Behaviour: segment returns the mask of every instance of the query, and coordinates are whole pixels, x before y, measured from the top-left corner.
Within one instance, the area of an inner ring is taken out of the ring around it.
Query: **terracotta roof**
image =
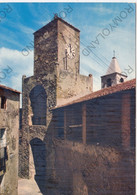
[[[13,92],[21,94],[22,93],[18,91],[6,86],[2,85],[0,85],[0,90],[1,88],[4,89],[9,90]]]
[[[74,100],[63,105],[59,105],[53,108],[53,110],[59,108],[71,105],[73,104],[82,102],[87,101],[92,99],[97,98],[111,94],[118,92],[123,91],[130,89],[135,88],[136,84],[136,79],[132,79],[132,80],[124,82],[125,83],[118,84],[114,86],[109,87],[99,90],[95,92],[93,92],[87,95],[80,98]]]

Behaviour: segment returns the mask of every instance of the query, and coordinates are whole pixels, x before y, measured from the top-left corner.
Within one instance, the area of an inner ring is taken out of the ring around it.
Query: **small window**
[[[6,109],[6,97],[3,97],[2,95],[1,100],[1,109]]]
[[[122,77],[120,80],[121,83],[125,81],[124,80]]]
[[[112,84],[110,77],[108,80],[107,78],[107,87],[110,87]]]

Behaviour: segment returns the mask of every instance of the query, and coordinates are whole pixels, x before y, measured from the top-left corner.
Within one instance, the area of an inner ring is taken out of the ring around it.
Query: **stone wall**
[[[73,72],[69,72],[64,70],[58,70],[57,91],[57,105],[65,103],[69,98],[81,96],[91,93],[93,90],[92,86],[93,84],[93,79],[92,75],[86,76],[78,74],[74,74]]]
[[[135,141],[134,137],[135,129],[135,93],[134,89],[132,90],[127,90],[119,92],[105,96],[103,96],[84,102],[70,105],[70,106],[59,108],[54,110],[54,116],[52,116],[56,118],[56,124],[55,135],[60,134],[61,130],[60,127],[63,127],[62,132],[62,137],[71,139],[71,135],[75,142],[76,140],[82,143],[83,125],[83,105],[85,105],[86,110],[86,125],[84,130],[86,142],[88,144],[94,143],[103,144],[108,144],[121,147],[122,145],[127,148],[131,146],[134,147]],[[68,130],[68,135],[67,133]]]
[[[0,194],[5,195],[17,195],[18,193],[18,153],[19,129],[19,111],[20,103],[19,94],[17,93],[12,92],[9,90],[4,90],[0,89],[0,100],[2,95],[3,96],[6,97],[7,101],[6,102],[6,109],[0,109],[0,129],[5,129],[6,137],[6,158],[5,171],[2,173],[1,171],[0,178]],[[1,101],[0,104],[1,106]]]
[[[46,75],[54,70],[54,64],[50,64],[58,61],[58,56],[57,39],[57,22],[58,21],[54,20],[47,25],[42,28],[34,33],[34,71],[34,75],[38,76],[39,75]]]
[[[71,26],[67,23],[62,20],[58,19],[60,20],[57,20],[58,28],[58,57],[59,69],[61,70],[65,70],[63,69],[69,70],[75,74],[79,74],[80,70],[80,31],[77,29]],[[70,55],[73,54],[75,55]],[[66,53],[67,51],[67,55]]]
[[[33,178],[37,183],[43,195],[68,194],[74,195],[107,194],[122,194],[126,195],[134,194],[134,144],[135,124],[134,120],[135,114],[134,107],[135,98],[134,89],[131,94],[128,90],[103,97],[99,97],[94,100],[84,102],[64,108],[52,112],[52,108],[75,96],[85,95],[92,92],[93,86],[92,75],[86,76],[79,75],[80,62],[79,49],[80,49],[79,34],[79,30],[59,18],[54,18],[54,20],[34,33],[34,76],[30,77],[23,76],[22,99],[22,127],[20,134],[19,176],[25,178]],[[125,103],[129,102],[126,115]],[[123,123],[126,119],[127,123]],[[127,134],[128,139],[125,139]]]
[[[55,92],[56,86],[56,79],[55,74],[50,74],[49,72],[49,74],[41,76],[42,77],[32,77],[26,78],[24,75],[23,80],[23,88],[22,86],[23,91],[22,112],[22,128],[20,132],[21,141],[20,144],[20,151],[19,160],[20,164],[19,169],[19,176],[21,177],[25,177],[29,178],[30,177],[29,172],[29,166],[30,146],[30,141],[35,138],[39,138],[39,139],[43,140],[46,134],[47,129],[49,126],[51,121],[52,115],[52,114],[49,108],[56,105],[56,90]],[[39,121],[38,120],[37,125],[33,124],[33,120],[35,113],[38,113],[37,117],[41,118],[41,111],[39,107],[39,104],[42,97],[44,102],[45,100],[44,107],[45,105],[47,106],[42,109],[45,109],[46,115],[45,120],[46,118],[46,123],[44,124]],[[33,97],[32,100],[30,95],[32,92],[35,97],[35,100]],[[36,88],[40,86],[40,87],[37,92]],[[43,91],[38,91],[41,89],[42,87]],[[43,97],[46,93],[46,98],[45,96]],[[36,89],[36,91],[33,90]],[[44,90],[44,95],[43,93]]]
[[[93,195],[91,194],[98,195],[98,194],[105,195],[131,195],[135,194],[134,188],[135,182],[135,174],[134,176],[135,168],[135,161],[134,156],[135,154],[133,150],[127,151],[121,150],[114,147],[108,146],[99,146],[91,145],[85,146],[79,143],[75,143],[70,141],[54,140],[55,153],[56,157],[55,164],[55,175],[56,175],[54,183],[54,188],[47,188],[47,194],[60,195]]]
[[[20,132],[19,171],[19,176],[26,178],[35,177],[34,170],[35,165],[34,152],[32,145],[36,145],[37,140],[39,146],[40,142],[43,148],[43,140],[45,143],[45,145],[51,145],[47,138],[47,131],[49,136],[51,134],[54,128],[54,118],[52,118],[52,113],[51,108],[55,106],[63,100],[82,94],[86,94],[92,92],[92,76],[90,75],[89,77],[80,75],[79,72],[79,30],[67,23],[61,19],[55,18],[54,20],[34,33],[34,76],[29,77],[23,76],[22,85],[22,128]],[[77,45],[75,45],[75,58],[67,60],[68,68],[69,69],[65,70],[64,65],[65,50],[68,44],[74,45],[77,40]],[[33,174],[30,173],[30,160],[32,163]],[[66,73],[66,78],[63,77],[64,74],[60,74],[62,71]],[[50,167],[52,163],[48,166]]]
[[[53,194],[82,195],[99,194],[104,195],[109,194],[116,195],[118,194],[131,195],[135,193],[135,89],[131,89],[104,96],[84,102],[70,105],[69,106],[56,109],[52,112],[54,113],[53,117],[55,124],[52,143],[52,150],[48,148],[54,156],[52,159],[51,155],[47,155],[47,164],[55,160],[51,167],[52,173],[51,179],[47,184],[47,194]]]

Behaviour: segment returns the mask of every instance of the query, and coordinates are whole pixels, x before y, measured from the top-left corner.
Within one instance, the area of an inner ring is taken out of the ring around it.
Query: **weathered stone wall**
[[[34,33],[35,46],[34,63],[34,76],[27,78],[23,75],[22,114],[22,128],[20,132],[20,155],[19,176],[26,178],[34,178],[38,185],[43,195],[66,194],[82,195],[99,194],[123,194],[134,194],[134,145],[135,121],[131,122],[135,115],[134,109],[134,93],[128,96],[123,92],[116,94],[109,95],[105,98],[98,97],[96,104],[94,101],[90,104],[84,102],[75,106],[68,107],[64,113],[64,108],[60,110],[57,115],[53,115],[51,108],[72,97],[84,94],[91,93],[93,85],[92,78],[92,74],[87,77],[79,74],[79,31],[62,20],[56,18],[50,23]],[[71,58],[67,57],[67,63],[65,53],[68,45],[72,46],[70,50],[75,50],[75,55]],[[127,112],[128,114],[123,115],[126,111],[124,103],[129,102]],[[124,139],[127,132],[129,137],[129,129],[131,126],[130,139]],[[43,106],[41,113],[39,112],[42,105],[38,103],[42,98]],[[41,121],[42,114],[46,121],[45,124]],[[43,111],[45,107],[46,115]],[[32,120],[37,118],[35,122]],[[123,123],[126,119],[127,123]],[[59,126],[56,126],[57,122]],[[62,139],[66,139],[64,142]]]
[[[34,138],[38,138],[42,140],[43,140],[46,134],[47,129],[49,126],[51,121],[52,115],[51,110],[50,112],[50,107],[56,105],[56,90],[55,92],[56,86],[56,78],[54,73],[50,74],[49,72],[49,74],[41,76],[42,77],[32,77],[26,78],[24,75],[23,80],[23,85],[22,89],[23,91],[22,112],[22,130],[20,131],[21,141],[20,145],[19,172],[20,177],[28,177],[29,179],[29,163],[30,141]],[[37,107],[38,111],[31,107],[33,102],[36,106],[39,102],[39,100],[43,95],[40,90],[36,95],[37,99],[33,100],[32,101],[30,95],[32,90],[37,86],[41,86],[44,90],[47,96],[47,98],[43,97],[46,102],[47,107],[45,107],[46,115],[46,123],[45,125],[41,125],[41,123],[36,125],[34,125],[32,120],[34,115],[34,112],[40,112],[39,107]]]
[[[83,75],[75,74],[72,72],[70,72],[70,73],[64,70],[58,70],[57,90],[57,105],[59,104],[63,104],[64,102],[70,98],[77,96],[82,96],[83,94],[87,95],[85,94],[91,93],[93,89],[92,90],[93,80],[92,75],[91,75],[88,77]]]
[[[52,178],[47,184],[47,194],[69,194],[80,195],[100,194],[104,195],[109,194],[115,195],[119,194],[130,195],[134,194],[135,188],[135,89],[126,90],[95,99],[61,108],[54,110],[54,118],[55,125],[52,143],[54,150],[53,152],[55,161],[51,169],[54,173],[51,178]],[[86,131],[83,132],[84,121],[83,120],[83,104],[85,104],[86,110],[85,120],[86,122]],[[47,164],[51,162],[52,159],[47,156]],[[85,140],[82,138],[85,137]]]
[[[84,146],[83,144],[71,142],[71,141],[54,140],[55,153],[56,157],[55,164],[55,170],[56,178],[54,182],[54,188],[48,189],[47,187],[47,194],[60,195],[93,195],[91,194],[98,195],[98,194],[105,195],[116,195],[120,194],[125,195],[132,195],[135,193],[134,188],[135,180],[134,176],[135,166],[135,161],[134,156],[135,154],[133,150],[127,151],[121,150],[114,147],[108,146],[98,146],[92,145]]]
[[[57,62],[58,61],[58,57],[57,36],[57,20],[53,20],[55,21],[51,21],[50,23],[34,33],[34,71],[34,75],[38,76],[39,75],[46,75],[51,72],[52,73],[54,69],[54,65],[53,62]]]
[[[6,103],[6,109],[0,109],[0,129],[4,128],[6,132],[6,137],[7,153],[7,157],[5,169],[5,173],[3,174],[1,174],[0,189],[0,194],[5,195],[17,195],[18,193],[18,153],[19,129],[19,111],[20,103],[19,94],[17,93],[12,92],[8,90],[4,90],[0,89],[0,96],[5,96],[7,100]]]
[[[72,72],[72,70],[74,74],[79,74],[80,66],[80,31],[75,29],[74,27],[69,27],[71,26],[59,20],[58,21],[58,57],[59,69],[63,70],[66,69]],[[66,58],[66,50],[67,52],[67,59]],[[66,63],[66,59],[67,61]],[[71,55],[72,54],[74,55]]]
[[[57,77],[57,104],[59,104],[67,99],[78,95],[85,94],[92,92],[93,88],[93,84],[92,75],[88,76],[86,76],[80,75],[80,31],[77,29],[59,20],[58,21],[58,56]],[[67,55],[66,57],[66,53],[67,51]]]
[[[55,110],[54,113],[56,120],[56,126],[55,133],[60,135],[60,132],[62,132],[63,136],[70,139],[71,135],[75,142],[77,140],[82,143],[82,135],[83,117],[82,119],[83,113],[82,108],[84,103],[86,106],[86,122],[85,135],[87,144],[108,144],[116,146],[122,146],[127,147],[134,146],[135,142],[134,138],[135,128],[135,93],[134,89],[132,90],[127,90],[108,95],[89,100],[90,101],[70,105],[70,106],[60,108]],[[63,128],[61,131],[60,127],[66,128],[66,136]],[[67,136],[67,131],[69,132]]]
[[[35,175],[34,165],[35,163],[33,146],[36,142],[35,138],[40,139],[38,142],[43,148],[43,141],[48,145],[50,145],[50,141],[44,139],[46,138],[48,130],[48,135],[50,135],[54,129],[51,108],[58,104],[62,98],[67,99],[74,96],[81,94],[86,94],[92,91],[92,76],[87,77],[85,76],[79,75],[79,31],[70,25],[63,21],[59,19],[55,19],[39,30],[34,33],[34,41],[35,45],[34,50],[34,76],[28,78],[23,75],[22,86],[22,128],[20,132],[20,139],[19,176],[22,177],[28,178]],[[74,59],[68,59],[68,69],[66,70],[67,78],[62,77],[61,71],[64,71],[64,61],[63,61],[67,44],[75,45],[75,55]],[[33,162],[33,174],[30,173],[30,161]],[[39,91],[42,87],[45,92],[46,96],[43,99],[43,94]],[[43,116],[44,122],[39,122]],[[43,100],[43,108],[42,106],[41,97]],[[52,163],[46,165],[51,167]],[[74,43],[77,41],[76,46]]]
[[[38,185],[42,194],[45,195],[65,194],[70,195],[110,194],[114,195],[121,194],[127,195],[134,194],[134,158],[135,112],[134,108],[135,96],[134,90],[124,91],[103,97],[99,97],[94,100],[84,102],[65,108],[60,109],[59,112],[52,113],[51,108],[72,97],[84,94],[91,93],[93,84],[91,74],[87,77],[79,74],[79,31],[70,25],[59,19],[55,19],[41,29],[34,33],[35,44],[34,69],[34,76],[27,78],[23,76],[22,127],[20,134],[20,155],[19,176],[26,178],[34,178]],[[75,54],[72,58],[65,54],[69,44],[70,51],[75,49]],[[42,117],[46,119],[44,124]]]

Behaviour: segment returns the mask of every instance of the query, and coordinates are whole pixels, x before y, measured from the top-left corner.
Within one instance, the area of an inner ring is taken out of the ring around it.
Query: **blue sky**
[[[44,25],[45,25],[53,19],[54,13],[61,13],[61,16],[68,22],[80,29],[81,33],[80,40],[81,53],[80,58],[80,72],[85,75],[92,74],[94,79],[94,90],[100,89],[101,85],[100,76],[105,75],[113,55],[113,50],[115,50],[116,54],[121,70],[127,73],[129,80],[135,77],[135,5],[126,3],[0,3],[0,11],[4,11],[9,5],[12,10],[10,13],[6,13],[6,16],[0,15],[1,20],[0,25],[0,84],[3,84],[21,91],[22,79],[22,75],[30,76],[33,75],[33,49],[30,51],[28,56],[24,56],[21,51],[33,41],[33,33]],[[95,46],[88,56],[83,55],[83,49],[90,45],[91,41]],[[120,16],[121,20],[116,27],[111,30],[110,25],[114,26],[113,19]],[[73,9],[69,14],[66,10],[69,6]],[[128,13],[129,6],[132,6],[133,10]],[[96,37],[98,37],[99,44],[95,43]],[[108,36],[102,34],[102,32],[110,34]],[[66,11],[66,16],[64,15],[62,11]],[[8,65],[13,71],[8,70]],[[131,72],[129,65],[133,69]],[[108,31],[103,29],[110,29]],[[130,69],[130,73],[127,71]],[[103,37],[99,34],[101,33]]]

